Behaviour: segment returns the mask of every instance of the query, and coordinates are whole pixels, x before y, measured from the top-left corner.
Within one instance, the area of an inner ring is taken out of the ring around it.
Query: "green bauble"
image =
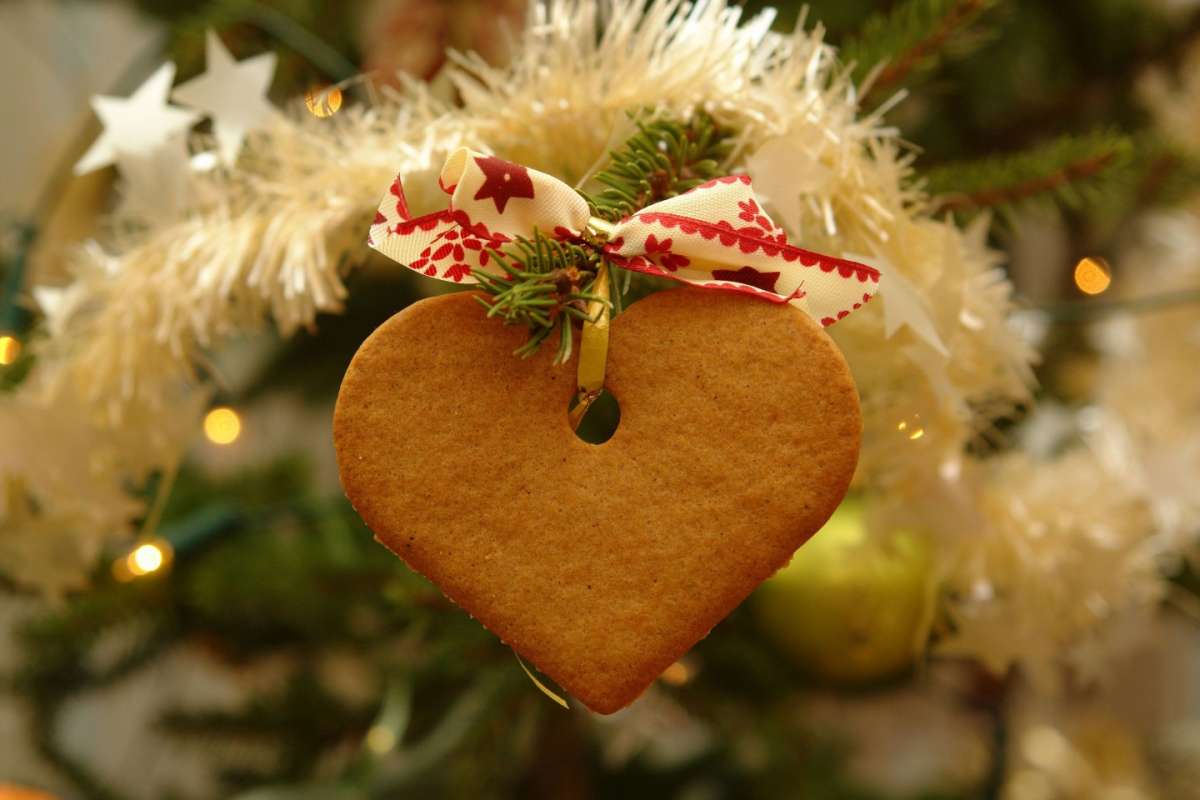
[[[868,535],[862,500],[849,496],[820,531],[794,555],[792,561],[761,586],[754,596],[754,609],[763,631],[804,669],[818,678],[839,683],[867,683],[887,679],[911,667],[924,649],[932,620],[935,589],[932,549],[928,538],[903,528],[878,537]]]

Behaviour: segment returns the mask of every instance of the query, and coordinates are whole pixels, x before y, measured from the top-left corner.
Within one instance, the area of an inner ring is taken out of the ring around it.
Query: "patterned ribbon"
[[[376,213],[367,241],[374,249],[427,276],[458,283],[474,283],[473,268],[499,273],[488,250],[501,248],[516,237],[532,237],[534,230],[569,241],[583,241],[585,231],[604,233],[604,253],[618,267],[682,281],[702,288],[743,293],[773,302],[794,305],[828,327],[868,302],[879,286],[880,273],[871,266],[806,250],[787,243],[786,235],[761,209],[746,175],[717,178],[678,196],[648,206],[613,224],[591,217],[588,202],[572,188],[553,176],[462,147],[447,159],[438,182],[451,199],[447,209],[413,219],[409,212],[399,175]]]

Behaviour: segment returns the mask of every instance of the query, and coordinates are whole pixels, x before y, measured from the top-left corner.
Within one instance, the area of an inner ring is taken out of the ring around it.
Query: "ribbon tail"
[[[879,272],[872,266],[800,248],[788,243],[785,233],[762,210],[745,175],[720,177],[681,195],[651,205],[621,222],[608,252],[624,258],[626,268],[666,277],[709,289],[739,292],[772,302],[793,304],[826,326],[835,323],[867,302],[879,286]]]

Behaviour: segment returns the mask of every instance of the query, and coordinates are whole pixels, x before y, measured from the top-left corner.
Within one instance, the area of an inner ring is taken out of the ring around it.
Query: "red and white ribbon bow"
[[[773,302],[792,304],[828,326],[865,304],[879,287],[879,271],[864,264],[813,252],[788,244],[786,236],[761,209],[746,175],[717,178],[678,196],[648,206],[613,224],[593,218],[585,198],[554,176],[461,147],[447,159],[438,182],[451,198],[447,209],[413,219],[409,212],[399,175],[377,211],[367,240],[374,249],[427,276],[459,283],[475,283],[471,270],[501,271],[491,263],[490,249],[500,249],[516,237],[532,237],[534,230],[566,240],[577,240],[586,229],[603,231],[607,238],[603,248],[612,262],[623,268],[674,279],[704,288],[745,293]]]

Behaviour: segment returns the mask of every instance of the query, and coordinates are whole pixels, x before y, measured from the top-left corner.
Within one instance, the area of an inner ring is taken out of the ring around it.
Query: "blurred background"
[[[510,651],[375,542],[340,495],[329,424],[339,379],[358,345],[384,318],[439,288],[373,259],[348,275],[344,314],[323,313],[291,335],[246,326],[220,344],[204,342],[206,393],[179,400],[166,438],[187,443],[186,457],[155,461],[153,436],[121,439],[111,462],[88,461],[86,437],[47,410],[0,406],[0,657],[0,798],[371,798],[1004,798],[1008,800],[1200,798],[1200,581],[1193,567],[1200,513],[1200,3],[1182,0],[814,0],[777,3],[776,31],[820,25],[862,91],[853,100],[864,117],[879,107],[914,161],[904,184],[919,187],[924,214],[968,233],[1014,286],[1008,324],[1032,354],[1032,393],[1000,409],[972,397],[973,425],[949,448],[984,466],[963,505],[909,518],[889,511],[907,502],[888,480],[862,480],[823,532],[631,707],[608,718],[560,708],[532,684]],[[0,4],[0,65],[12,78],[0,153],[7,188],[0,199],[0,400],[36,375],[40,337],[56,342],[54,309],[71,305],[72,254],[94,237],[118,243],[136,235],[109,220],[134,200],[131,163],[75,175],[72,168],[103,132],[92,97],[128,97],[169,60],[177,87],[213,68],[205,33],[212,30],[237,61],[274,53],[267,96],[278,108],[332,124],[413,81],[426,82],[430,100],[455,106],[462,90],[444,79],[450,48],[503,67],[527,18],[525,0],[211,0],[7,0]],[[79,504],[70,520],[48,516],[29,474],[44,461],[47,486]],[[936,532],[939,513],[971,542],[960,547]],[[917,415],[899,423],[902,440],[924,435]],[[154,465],[137,476],[117,466],[123,458]],[[78,476],[113,475],[105,494]],[[952,324],[976,324],[965,309]]]

